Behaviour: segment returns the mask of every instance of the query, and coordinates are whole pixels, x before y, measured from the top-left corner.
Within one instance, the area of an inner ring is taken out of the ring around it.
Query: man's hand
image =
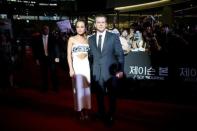
[[[117,72],[116,75],[117,78],[123,78],[123,72]]]
[[[11,59],[12,62],[16,61],[15,60],[14,56],[12,56]]]
[[[55,58],[55,62],[58,63],[59,63],[59,58]]]
[[[36,65],[38,65],[39,67],[40,63],[39,60],[36,60]]]

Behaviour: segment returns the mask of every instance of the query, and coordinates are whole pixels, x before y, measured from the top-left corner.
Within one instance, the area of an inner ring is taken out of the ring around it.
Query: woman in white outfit
[[[74,98],[74,106],[75,112],[76,110],[79,115],[79,117],[81,120],[88,119],[88,115],[91,108],[91,100],[90,81],[90,68],[89,64],[88,55],[89,47],[87,39],[85,32],[86,28],[85,26],[85,22],[81,20],[78,20],[76,23],[76,27],[77,35],[70,37],[68,43],[67,54],[67,58],[69,66],[69,71],[70,77],[72,77],[73,90]]]

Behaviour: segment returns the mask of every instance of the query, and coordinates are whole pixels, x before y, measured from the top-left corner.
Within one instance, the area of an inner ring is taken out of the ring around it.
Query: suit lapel
[[[93,45],[97,50],[97,46],[96,37],[96,33],[93,37]]]
[[[42,49],[43,52],[44,50],[44,46],[42,34],[39,39],[40,42],[38,43],[41,43],[40,46]]]
[[[102,52],[103,54],[105,52],[106,48],[108,45],[107,45],[109,37],[109,35],[107,31],[106,32],[103,45]]]
[[[96,38],[97,34],[96,33],[93,37],[93,43],[94,41],[93,45],[98,53],[100,54],[100,52],[97,45],[97,41]]]

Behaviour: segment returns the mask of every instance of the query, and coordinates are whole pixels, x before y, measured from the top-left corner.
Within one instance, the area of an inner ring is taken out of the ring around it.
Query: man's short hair
[[[107,19],[106,15],[102,14],[99,14],[95,16],[95,21],[96,19],[96,18],[100,17],[104,17],[107,23]]]

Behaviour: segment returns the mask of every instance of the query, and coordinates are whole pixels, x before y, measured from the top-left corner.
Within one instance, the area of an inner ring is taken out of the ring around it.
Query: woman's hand
[[[75,73],[73,69],[71,69],[69,73],[71,78],[72,77],[73,77]]]

